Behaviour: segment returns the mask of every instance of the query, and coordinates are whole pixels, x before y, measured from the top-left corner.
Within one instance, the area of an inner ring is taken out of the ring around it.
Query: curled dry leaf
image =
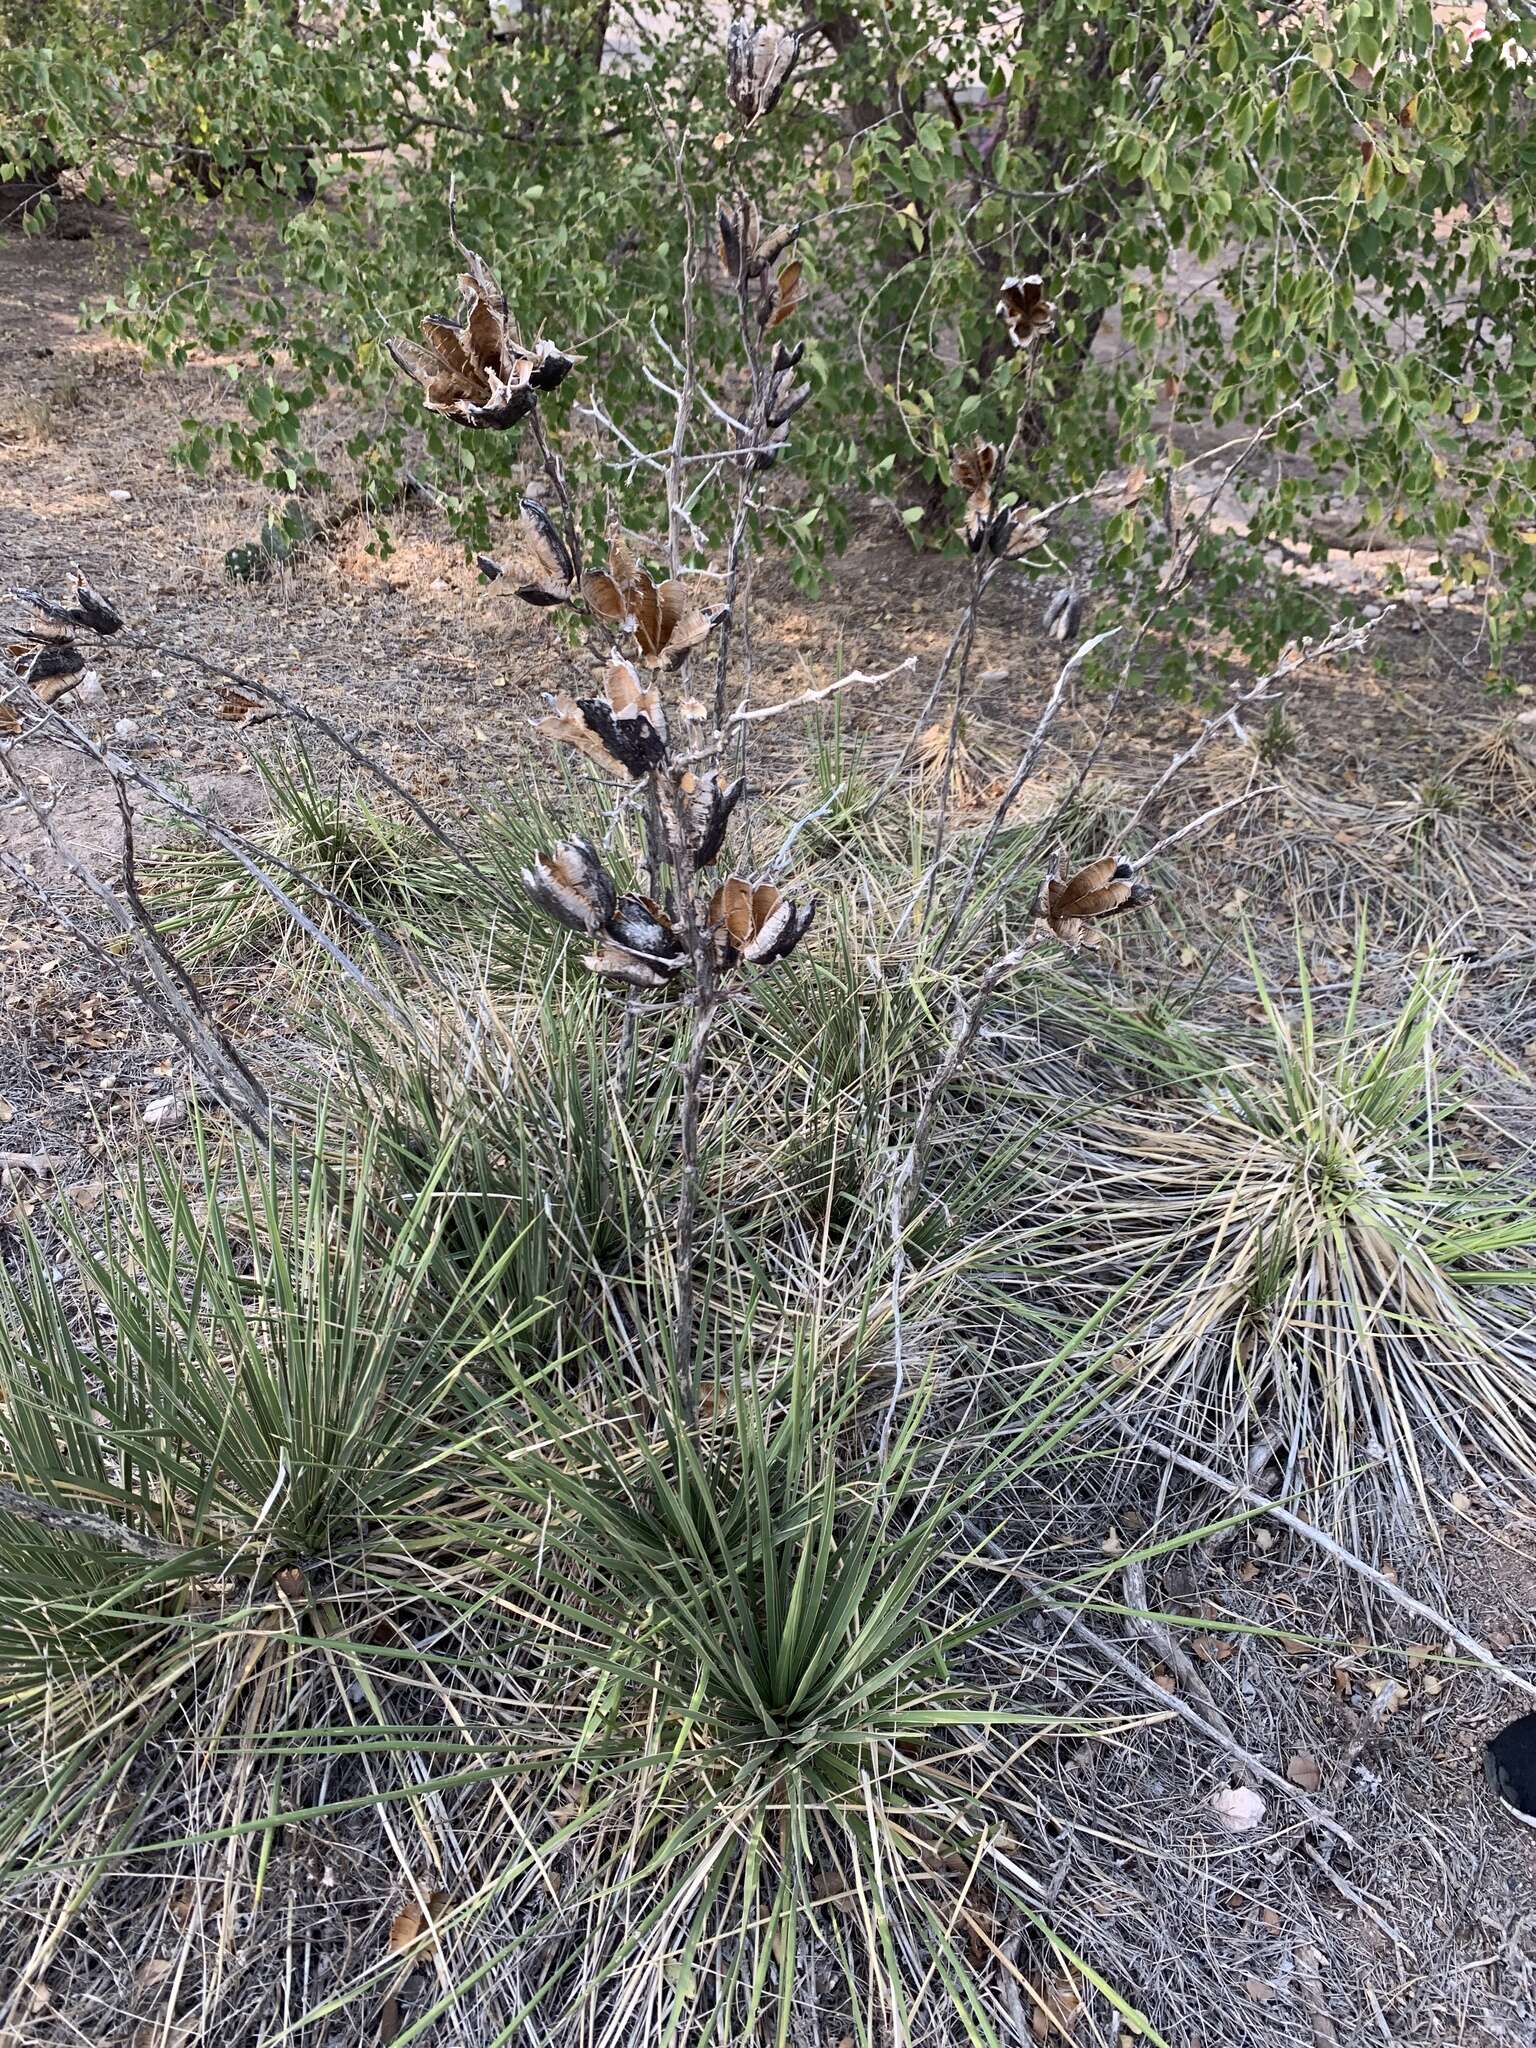
[[[724,968],[741,963],[765,966],[788,957],[802,940],[814,920],[817,898],[799,906],[770,884],[753,885],[738,877],[731,877],[716,890],[709,904],[707,921],[711,931],[717,959]]]
[[[458,320],[429,315],[422,323],[423,345],[400,339],[389,340],[388,349],[396,364],[422,387],[428,408],[469,428],[500,430],[516,425],[532,411],[540,393],[555,389],[579,360],[543,339],[526,348],[511,329],[506,299],[481,256],[458,244],[469,268],[460,280],[462,303]]]
[[[1062,1972],[1028,1987],[1031,2004],[1030,2028],[1033,2039],[1042,2043],[1072,2041],[1075,2037],[1076,2027],[1083,2010],[1082,2000],[1076,1983],[1070,1974]]]
[[[222,722],[246,726],[272,719],[278,715],[276,708],[236,688],[226,688],[221,692],[214,714]]]
[[[1051,304],[1044,294],[1043,279],[1039,273],[1008,277],[1003,283],[997,309],[1003,319],[1015,349],[1024,350],[1036,344],[1051,326],[1053,317]]]
[[[1248,1787],[1226,1787],[1213,1794],[1210,1803],[1212,1810],[1223,1827],[1234,1834],[1252,1831],[1261,1825],[1267,1812],[1267,1803],[1260,1794]]]
[[[559,842],[548,854],[536,856],[532,866],[521,871],[521,881],[531,900],[555,920],[573,930],[589,934],[600,929],[613,913],[617,898],[614,886],[591,844],[580,838]]]
[[[0,701],[0,739],[13,737],[21,731],[21,718],[16,706],[8,702]]]
[[[1315,1758],[1305,1753],[1291,1756],[1287,1764],[1286,1775],[1290,1782],[1306,1793],[1315,1793],[1320,1790],[1323,1780],[1322,1770]]]
[[[1093,928],[1098,920],[1141,907],[1150,899],[1150,892],[1135,882],[1132,864],[1109,854],[1084,866],[1066,879],[1051,876],[1043,883],[1037,913],[1058,940],[1073,950],[1098,945],[1101,935]]]
[[[402,1955],[416,1946],[425,1931],[430,1932],[429,1923],[436,1921],[449,1903],[449,1894],[443,1890],[432,1890],[425,1904],[414,1896],[407,1900],[392,1921],[388,1938],[388,1954],[393,1957]]]

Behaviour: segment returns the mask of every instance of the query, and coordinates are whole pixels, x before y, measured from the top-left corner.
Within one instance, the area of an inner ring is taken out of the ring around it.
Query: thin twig
[[[922,1097],[909,1143],[892,1179],[888,1210],[891,1244],[892,1390],[883,1416],[879,1438],[879,1459],[884,1464],[894,1420],[905,1390],[905,1365],[902,1344],[901,1296],[906,1264],[906,1238],[921,1188],[934,1117],[941,1098],[951,1083],[977,1033],[987,1005],[999,985],[1019,966],[1035,944],[1033,928],[1023,941],[991,964],[971,1000],[957,1012],[949,1044]]]
[[[1091,653],[1121,630],[1115,626],[1082,642],[1063,664],[1054,687],[987,828],[974,853],[958,899],[935,953],[935,964],[941,961],[958,931],[985,862],[1021,789],[1034,769],[1047,736],[1059,712],[1069,680]]]
[[[1393,1580],[1317,1526],[1250,1485],[1230,1477],[1167,1444],[1137,1426],[1111,1406],[1105,1412],[1122,1437],[1221,1492],[1270,1517],[1366,1581],[1421,1622],[1434,1629],[1509,1687],[1536,1701],[1536,1682],[1511,1669],[1475,1638],[1458,1628],[1449,1618],[1410,1595]]]

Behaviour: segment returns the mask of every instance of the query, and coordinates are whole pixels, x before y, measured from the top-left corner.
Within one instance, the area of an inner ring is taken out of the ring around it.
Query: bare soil
[[[1195,1650],[1213,1695],[1242,1741],[1283,1772],[1295,1757],[1317,1760],[1324,1802],[1356,1840],[1347,1854],[1286,1825],[1262,1839],[1214,1834],[1203,1801],[1225,1770],[1168,1725],[1144,1731],[1092,1765],[1158,1854],[1124,1857],[1122,1889],[1093,1908],[1187,2023],[1187,2044],[1536,2043],[1536,1840],[1497,1810],[1480,1781],[1481,1742],[1523,1703],[1425,1640],[1409,1656],[1400,1614],[1299,1552],[1244,1532],[1204,1550],[1192,1577],[1163,1589],[1162,1605],[1271,1628],[1230,1655]],[[462,818],[525,750],[537,692],[569,682],[569,657],[542,619],[486,588],[428,507],[407,504],[391,519],[396,551],[381,561],[360,524],[263,585],[230,582],[222,558],[273,509],[265,492],[225,473],[192,477],[169,459],[181,418],[230,402],[223,366],[158,373],[79,320],[79,310],[121,271],[125,248],[107,220],[76,214],[65,239],[0,235],[0,568],[4,583],[60,590],[73,563],[115,597],[131,626],[99,662],[101,696],[77,707],[84,728],[235,824],[260,815],[253,751],[274,733],[220,718],[222,686],[165,651],[176,646],[292,693],[344,728],[445,819]],[[1157,812],[1163,834],[1244,787],[1277,786],[1184,842],[1177,890],[1136,967],[1141,993],[1242,1007],[1245,929],[1281,964],[1300,919],[1321,979],[1347,962],[1359,895],[1376,903],[1388,976],[1437,932],[1471,961],[1458,1048],[1485,1079],[1490,1155],[1524,1153],[1536,1041],[1536,817],[1472,805],[1441,815],[1421,800],[1465,750],[1536,703],[1536,658],[1516,652],[1513,699],[1492,703],[1483,684],[1474,621],[1444,607],[1420,564],[1413,597],[1379,630],[1366,657],[1307,677],[1285,697],[1292,742],[1278,765],[1259,759],[1250,733],[1225,735]],[[88,1209],[140,1140],[145,1103],[187,1081],[173,1045],[70,924],[86,908],[25,807],[0,794],[0,844],[54,899],[50,909],[7,876],[0,886],[0,1151],[47,1155],[53,1174],[7,1173],[0,1211],[63,1199]],[[850,724],[889,733],[925,692],[957,612],[956,570],[871,518],[814,605],[774,573],[761,584],[755,655],[760,690],[789,696],[845,671],[917,660],[893,707],[849,697]],[[1400,1573],[1536,1681],[1536,1566],[1530,1510],[1489,1490],[1444,1496],[1442,1548],[1395,1558]],[[974,669],[986,678],[966,735],[983,786],[1037,716],[1061,655],[1038,625],[1038,593],[1012,584],[987,610]],[[62,844],[109,876],[121,859],[117,806],[93,764],[58,748],[29,753],[28,775],[52,797]],[[1097,771],[1106,784],[1143,787],[1200,728],[1200,710],[1151,695],[1128,698]],[[281,1065],[287,1042],[270,1006],[242,985],[227,1010],[257,1060]],[[1368,594],[1385,563],[1339,553],[1327,567],[1340,589]],[[1103,703],[1084,699],[1070,713],[1076,734],[1096,735]],[[108,2039],[88,2025],[11,2039]]]

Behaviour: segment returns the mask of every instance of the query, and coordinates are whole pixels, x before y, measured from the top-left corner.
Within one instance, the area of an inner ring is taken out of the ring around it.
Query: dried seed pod
[[[1135,881],[1132,864],[1110,854],[1089,863],[1065,879],[1049,875],[1043,884],[1036,913],[1046,923],[1055,937],[1074,951],[1100,944],[1100,935],[1094,927],[1097,920],[1139,908],[1150,899],[1150,892]]]
[[[1042,275],[1035,273],[1005,278],[997,308],[1004,321],[1015,349],[1024,350],[1036,344],[1051,327],[1054,312],[1044,293]]]
[[[529,572],[515,588],[515,595],[524,602],[541,607],[564,605],[573,601],[572,590],[575,580],[575,567],[565,541],[544,506],[536,499],[526,499],[521,502],[521,525]],[[497,574],[504,573],[496,564]]]
[[[69,635],[18,629],[19,637],[7,645],[6,654],[18,679],[34,685],[45,681],[80,674],[85,666],[84,656]]]
[[[675,973],[685,964],[685,951],[670,918],[651,898],[633,894],[619,896],[614,910],[603,926],[604,936],[631,954],[638,956],[668,975]]]
[[[624,552],[620,555],[610,540],[610,569],[589,572],[582,579],[582,594],[596,617],[619,633],[633,635],[644,667],[677,670],[725,615],[723,607],[706,611],[691,602],[687,586],[674,578],[658,584]]]
[[[731,22],[727,38],[727,98],[748,127],[776,106],[799,58],[801,36],[768,23],[756,29],[746,17],[738,17]]]
[[[535,727],[543,736],[574,747],[607,766],[617,765],[637,779],[660,765],[666,759],[667,733],[665,714],[655,685],[643,683],[635,667],[615,652],[607,665],[603,697],[574,699],[562,694],[545,698],[551,710]]]
[[[1017,558],[1042,545],[1046,538],[1046,530],[1029,507],[1014,506],[1000,511],[994,517],[988,530],[987,541],[993,555],[1005,559]]]
[[[736,201],[723,200],[718,204],[717,217],[720,256],[727,275],[737,286],[760,278],[794,241],[799,232],[798,224],[782,225],[764,234],[756,204],[749,198],[744,197]]]
[[[788,443],[788,422],[782,421],[767,428],[764,436],[755,449],[751,459],[752,472],[766,471],[774,466]]]
[[[710,866],[719,855],[731,815],[745,791],[745,778],[739,778],[722,787],[717,772],[712,769],[700,776],[687,771],[680,777],[678,786],[682,800],[685,832],[695,867]]]
[[[732,282],[740,284],[755,274],[752,267],[755,260],[760,231],[760,220],[755,203],[748,197],[735,202],[721,200],[717,216],[720,252],[725,269]]]
[[[723,968],[742,963],[765,966],[788,957],[809,929],[815,914],[817,899],[813,898],[803,905],[796,904],[771,884],[752,885],[738,877],[731,877],[716,890],[709,905],[707,918],[717,959]]]
[[[792,369],[771,371],[764,396],[763,413],[765,423],[769,429],[784,427],[813,394],[810,384],[796,384]]]
[[[802,300],[803,266],[798,258],[787,263],[774,279],[771,287],[766,286],[759,312],[759,323],[765,332],[770,332],[788,320],[797,310]]]
[[[596,951],[583,956],[583,963],[595,973],[638,990],[652,990],[667,987],[680,962],[675,966],[664,966],[631,951],[618,943],[605,939]]]
[[[1080,594],[1072,583],[1067,583],[1058,587],[1048,600],[1042,614],[1042,626],[1052,639],[1064,643],[1074,639],[1081,623],[1082,601]]]
[[[988,543],[995,521],[992,505],[993,486],[998,474],[1001,455],[997,444],[975,438],[959,445],[954,451],[951,471],[953,483],[967,494],[964,534],[970,551],[976,554]]]
[[[386,344],[395,362],[424,389],[428,408],[468,428],[502,430],[516,425],[532,411],[539,393],[554,389],[580,360],[543,339],[526,348],[510,327],[507,302],[483,258],[459,244],[469,269],[460,281],[464,299],[458,320],[429,315],[422,324],[424,345],[396,338]]]
[[[28,604],[56,625],[91,631],[105,637],[120,631],[124,622],[116,607],[98,593],[80,572],[75,570],[76,593],[73,605],[51,600],[34,590],[22,589],[15,592],[17,599]]]
[[[533,867],[522,870],[521,881],[532,901],[558,922],[574,930],[589,933],[599,930],[614,913],[617,898],[614,886],[592,846],[582,839],[559,842],[548,855],[536,855]]]

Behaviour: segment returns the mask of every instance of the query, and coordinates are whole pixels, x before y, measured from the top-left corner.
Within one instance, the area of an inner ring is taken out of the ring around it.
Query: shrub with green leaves
[[[134,1],[110,15],[58,0],[0,51],[4,152],[14,166],[45,155],[130,212],[148,244],[110,317],[161,359],[240,349],[236,422],[188,422],[186,456],[204,465],[218,448],[242,471],[292,493],[349,464],[387,496],[408,462],[427,466],[474,544],[513,503],[523,452],[397,416],[382,339],[437,306],[450,179],[471,241],[490,256],[522,325],[582,351],[582,374],[640,448],[667,444],[663,342],[679,344],[680,186],[708,245],[719,199],[745,188],[771,218],[802,222],[812,403],[794,425],[798,487],[767,513],[804,556],[840,541],[870,488],[892,496],[916,526],[940,500],[960,436],[997,433],[1026,378],[1030,443],[1019,477],[1032,503],[1052,505],[1123,471],[1130,486],[1054,524],[1051,547],[1107,614],[1172,576],[1189,621],[1213,620],[1241,647],[1271,647],[1307,615],[1298,587],[1254,605],[1255,549],[1272,541],[1314,548],[1313,518],[1342,494],[1361,532],[1431,545],[1449,587],[1486,590],[1495,658],[1524,615],[1536,570],[1530,299],[1536,162],[1528,23],[1496,3],[1482,35],[1423,0],[1347,0],[1300,10],[1178,0],[1088,10],[1053,0],[1004,32],[980,3],[837,7],[811,30],[773,117],[726,136],[692,110],[722,104],[723,38],[714,12],[691,1],[643,29],[601,7],[424,15],[414,0],[349,0],[325,8]],[[1264,451],[1234,477],[1251,521],[1246,544],[1205,531],[1179,489],[1178,470],[1215,428]],[[992,314],[1004,278],[1040,272],[1053,322],[1022,370]],[[602,434],[574,456],[579,500],[645,487]],[[716,268],[697,308],[702,359],[723,360],[736,294]],[[695,507],[706,531],[721,526],[720,485]]]

